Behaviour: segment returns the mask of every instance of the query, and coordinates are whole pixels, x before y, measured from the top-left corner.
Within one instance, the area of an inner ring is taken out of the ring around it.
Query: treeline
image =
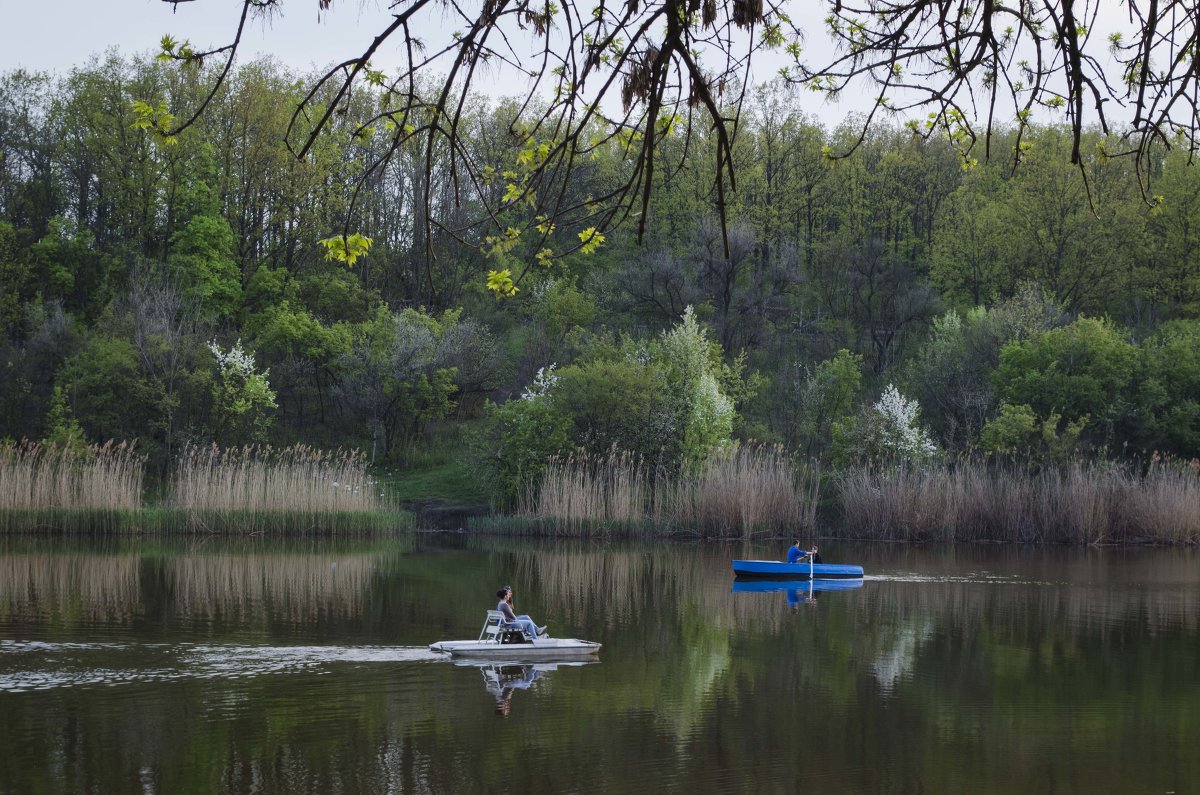
[[[991,160],[967,162],[950,143],[903,126],[877,126],[859,143],[853,125],[827,126],[808,112],[805,98],[774,87],[755,92],[735,139],[737,175],[725,232],[714,215],[712,152],[703,130],[667,139],[642,242],[631,225],[610,233],[602,248],[528,271],[512,298],[497,299],[485,286],[497,255],[426,223],[421,195],[431,189],[439,218],[467,222],[479,208],[454,190],[447,168],[425,169],[415,141],[363,178],[388,145],[384,135],[350,135],[374,99],[361,92],[303,163],[290,155],[283,138],[300,90],[286,69],[265,61],[242,66],[195,126],[169,141],[138,125],[134,100],[180,110],[197,106],[207,75],[112,53],[62,76],[9,72],[0,84],[0,438],[96,441],[136,438],[161,475],[187,444],[272,442],[361,447],[373,461],[402,461],[447,419],[470,420],[469,447],[500,500],[515,500],[554,455],[629,453],[653,469],[686,467],[738,439],[776,443],[828,470],[853,464],[933,461],[980,453],[1041,467],[1086,457],[1129,461],[1200,454],[1200,174],[1181,153],[1163,151],[1152,173],[1139,175],[1102,135],[1089,135],[1082,168],[1069,164],[1067,128],[1031,126],[990,142]],[[476,162],[510,170],[529,140],[503,99],[480,98],[466,119]],[[632,166],[615,142],[581,167],[566,188],[581,201],[602,193]],[[372,238],[371,253],[351,266],[326,260],[319,242],[346,229]],[[533,253],[517,243],[498,254],[517,273]],[[581,229],[555,229],[553,250],[569,250]]]

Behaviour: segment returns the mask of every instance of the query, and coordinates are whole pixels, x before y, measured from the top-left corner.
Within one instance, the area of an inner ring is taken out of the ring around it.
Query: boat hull
[[[750,578],[769,578],[791,580],[863,578],[862,566],[849,564],[807,563],[788,563],[777,561],[753,560],[734,560],[732,565],[736,576]]]
[[[528,643],[501,644],[493,641],[444,641],[432,644],[429,648],[434,652],[445,653],[456,659],[464,659],[498,661],[562,661],[592,658],[599,653],[601,643],[576,639],[540,638]]]

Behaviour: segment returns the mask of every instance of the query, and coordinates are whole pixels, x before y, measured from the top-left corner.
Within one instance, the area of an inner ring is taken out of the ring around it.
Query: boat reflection
[[[785,592],[789,608],[796,609],[803,604],[814,604],[821,593],[829,591],[841,591],[861,589],[863,580],[859,579],[835,579],[833,580],[735,580],[732,585],[732,592]]]
[[[476,662],[469,660],[454,660],[456,665],[466,667],[474,667],[480,670],[485,683],[485,688],[495,699],[495,713],[501,717],[509,717],[512,695],[517,690],[528,690],[533,688],[536,682],[543,680],[552,672],[561,667],[575,667],[592,664],[599,661],[594,660],[552,663],[505,664]]]

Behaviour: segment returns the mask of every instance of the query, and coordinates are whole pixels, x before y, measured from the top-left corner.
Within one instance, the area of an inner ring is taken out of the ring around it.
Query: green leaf
[[[510,268],[499,271],[493,270],[489,271],[487,278],[487,288],[499,296],[504,297],[510,297],[516,294],[519,290],[512,281]]]
[[[595,252],[605,241],[606,237],[592,226],[580,232],[578,236],[582,243],[580,251],[585,254],[590,254]]]
[[[352,267],[359,257],[366,257],[374,240],[359,233],[348,235],[342,235],[328,238],[318,241],[326,250],[325,259],[344,262],[347,266]]]

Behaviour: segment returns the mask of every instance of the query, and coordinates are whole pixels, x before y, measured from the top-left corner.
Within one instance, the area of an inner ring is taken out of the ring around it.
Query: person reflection
[[[542,673],[534,665],[503,665],[501,666],[490,666],[483,669],[487,690],[496,698],[495,711],[498,716],[508,717],[511,707],[511,700],[513,692],[518,689],[529,689]]]
[[[802,604],[816,605],[814,604],[820,592],[808,588],[802,589],[788,589],[786,592],[787,601],[790,608],[795,611]]]

